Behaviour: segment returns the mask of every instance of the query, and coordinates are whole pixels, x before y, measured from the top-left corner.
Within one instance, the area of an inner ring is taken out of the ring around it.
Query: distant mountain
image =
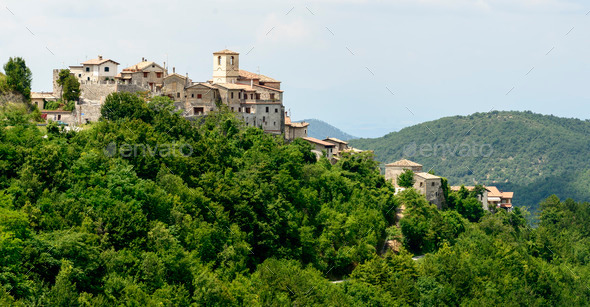
[[[306,122],[310,123],[308,130],[308,136],[323,140],[328,137],[332,137],[340,139],[345,141],[357,138],[357,137],[351,135],[321,120],[315,119],[306,119],[299,122]]]
[[[535,208],[540,201],[554,193],[563,199],[570,197],[580,201],[590,201],[590,121],[535,114],[531,112],[503,112],[495,111],[488,113],[478,113],[468,116],[447,117],[406,128],[375,139],[358,139],[350,142],[353,147],[374,150],[378,160],[384,163],[392,162],[401,158],[406,158],[424,165],[425,171],[431,168],[439,175],[447,177],[452,185],[479,183],[498,186],[502,190],[515,192],[514,201],[515,205],[525,205]]]

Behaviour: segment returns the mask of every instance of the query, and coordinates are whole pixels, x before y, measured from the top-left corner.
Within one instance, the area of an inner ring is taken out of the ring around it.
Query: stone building
[[[123,69],[120,74],[117,74],[115,78],[122,84],[129,84],[139,86],[145,88],[153,93],[160,93],[164,83],[164,79],[167,74],[167,69],[152,61],[142,58],[142,61],[129,67]]]
[[[309,123],[305,122],[293,123],[285,111],[285,139],[289,141],[291,141],[297,138],[304,138],[308,136],[307,133]]]
[[[239,53],[226,49],[221,51],[213,53],[213,74],[212,79],[206,82],[194,82],[186,76],[179,75],[174,73],[164,78],[161,94],[169,97],[174,100],[177,106],[183,106],[184,116],[200,116],[216,110],[221,105],[226,106],[230,111],[238,113],[244,120],[247,126],[261,127],[265,132],[279,135],[285,132],[285,124],[283,100],[283,92],[280,88],[281,82],[266,76],[245,71],[239,69]]]
[[[404,159],[385,165],[385,178],[393,183],[397,191],[400,187],[397,183],[397,179],[399,175],[407,170],[410,170],[414,172],[414,188],[426,197],[429,202],[436,205],[440,210],[444,201],[444,196],[442,190],[442,182],[441,177],[430,174],[422,171],[422,165],[406,159]]]
[[[53,92],[31,92],[31,103],[36,106],[40,110],[44,109],[45,105],[46,102],[53,101],[57,101],[58,99],[59,98],[54,96]]]
[[[318,159],[325,154],[325,155],[332,163],[333,155],[333,151],[335,147],[335,145],[331,143],[327,142],[311,137],[304,137],[302,139],[310,143],[313,147],[312,152],[316,154],[316,156]]]

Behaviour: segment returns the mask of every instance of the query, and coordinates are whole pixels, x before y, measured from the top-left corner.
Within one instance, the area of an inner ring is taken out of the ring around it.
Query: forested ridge
[[[424,165],[428,170],[432,167],[437,174],[446,177],[452,185],[473,185],[477,183],[487,185],[494,185],[505,191],[514,191],[514,202],[516,206],[526,206],[536,210],[540,201],[553,194],[557,195],[561,198],[572,198],[579,201],[590,199],[590,131],[590,121],[535,114],[531,112],[501,111],[495,111],[487,113],[477,113],[467,116],[459,116],[447,117],[405,128],[397,132],[390,133],[380,138],[350,140],[352,146],[363,149],[374,150],[378,160],[384,163],[390,163],[402,158],[406,158]]]
[[[590,299],[588,262],[590,258],[590,204],[560,200],[555,195],[542,202],[539,226],[528,227],[526,210],[484,212],[475,200],[475,191],[446,192],[447,208],[439,211],[412,188],[394,196],[394,188],[382,177],[371,152],[344,157],[333,166],[326,159],[316,160],[309,144],[299,139],[289,144],[254,127],[247,127],[225,108],[193,123],[174,112],[173,101],[160,97],[147,101],[131,94],[121,93],[108,96],[102,110],[102,120],[78,132],[65,131],[52,123],[43,131],[31,123],[25,109],[6,105],[1,111],[0,155],[0,305],[33,306],[131,306],[326,305],[336,306],[455,305],[585,305]],[[398,254],[384,248],[386,240],[397,240],[403,243]],[[405,206],[404,218],[396,222],[396,212]],[[415,262],[411,256],[422,254],[427,256]]]

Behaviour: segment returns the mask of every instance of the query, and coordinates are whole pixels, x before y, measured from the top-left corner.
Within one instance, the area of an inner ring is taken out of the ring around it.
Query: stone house
[[[316,156],[318,159],[325,154],[328,159],[332,162],[333,155],[333,151],[335,147],[335,145],[331,143],[327,142],[311,137],[304,137],[302,139],[310,143],[313,147],[312,152],[313,152],[317,155]]]
[[[297,138],[304,138],[308,136],[307,133],[307,129],[310,124],[306,122],[293,123],[285,111],[285,139],[289,141],[291,141]]]
[[[122,70],[120,74],[116,75],[115,79],[116,79],[122,84],[130,84],[139,86],[145,88],[153,93],[160,93],[164,83],[164,79],[167,74],[167,70],[162,66],[152,61],[142,58],[142,61],[136,64]]]
[[[414,188],[426,197],[429,202],[436,205],[440,210],[444,201],[444,195],[442,191],[442,178],[422,171],[422,165],[406,159],[404,159],[385,165],[385,179],[391,181],[398,191],[400,187],[397,183],[398,176],[407,170],[410,170],[414,172]]]
[[[41,113],[44,118],[48,121],[50,120],[55,121],[60,121],[69,124],[74,124],[76,121],[76,116],[75,112],[70,111],[58,110],[41,110]]]
[[[478,196],[478,200],[482,203],[483,210],[490,210],[490,208],[502,208],[508,211],[512,211],[513,206],[512,204],[513,192],[504,192],[500,191],[497,187],[493,186],[484,186],[484,190],[482,195]],[[453,191],[459,191],[462,186],[452,186],[451,189]],[[473,191],[475,187],[473,186],[463,186],[469,191]]]

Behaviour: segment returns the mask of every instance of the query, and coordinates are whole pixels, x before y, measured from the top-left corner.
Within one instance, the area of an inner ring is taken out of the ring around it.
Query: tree
[[[414,172],[412,170],[408,169],[399,175],[397,179],[397,183],[400,187],[409,188],[413,186],[415,182],[414,176]]]
[[[6,82],[8,89],[14,92],[22,94],[27,101],[30,100],[31,84],[32,78],[32,74],[31,70],[27,67],[24,59],[20,57],[11,57],[7,63],[3,66],[6,76]]]
[[[61,97],[62,101],[66,104],[71,101],[75,101],[79,100],[80,94],[80,84],[77,78],[71,74],[69,68],[60,70],[58,78],[56,82],[62,87],[62,93]]]

